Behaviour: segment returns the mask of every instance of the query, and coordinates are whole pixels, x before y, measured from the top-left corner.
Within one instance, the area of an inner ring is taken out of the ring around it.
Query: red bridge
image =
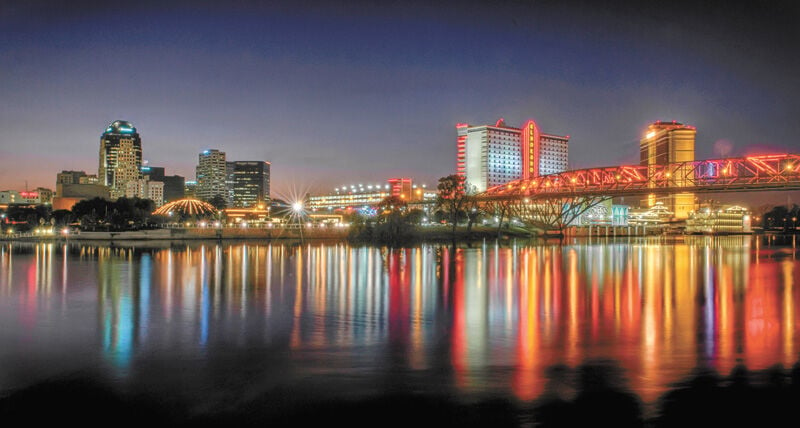
[[[647,194],[671,194],[684,192],[699,193],[742,191],[800,190],[800,154],[777,154],[721,159],[701,160],[650,166],[616,166],[575,170],[511,182],[490,188],[480,196],[485,200],[509,200],[519,198],[542,199],[600,196],[608,197]]]

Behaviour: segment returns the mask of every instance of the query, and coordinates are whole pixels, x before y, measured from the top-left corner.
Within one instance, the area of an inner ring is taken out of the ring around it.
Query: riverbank
[[[69,241],[81,242],[86,241],[140,241],[225,240],[294,240],[321,239],[350,240],[354,242],[363,242],[357,239],[352,239],[352,229],[345,227],[319,227],[285,228],[179,228],[127,231],[82,231],[65,234],[43,235],[32,234],[26,235],[4,236],[0,239],[8,241],[56,241],[60,242]],[[468,231],[462,227],[453,232],[449,226],[421,226],[413,229],[405,239],[412,242],[421,241],[461,241],[515,237],[524,238],[533,237],[531,233],[521,228],[502,229],[499,234],[496,228],[477,226]],[[373,242],[371,239],[364,242]]]
[[[0,241],[44,242],[123,241],[169,241],[204,240],[347,240],[353,243],[406,244],[421,242],[463,242],[484,240],[505,239],[611,238],[657,236],[684,236],[684,234],[660,228],[609,226],[586,228],[568,228],[563,231],[536,232],[517,226],[504,227],[499,230],[494,226],[490,227],[477,225],[468,230],[462,226],[453,231],[451,227],[443,225],[428,225],[414,227],[406,230],[394,241],[378,234],[355,233],[352,227],[322,227],[282,228],[278,227],[250,228],[175,228],[129,231],[84,231],[50,235],[28,234],[0,236]],[[770,235],[780,235],[770,231]],[[712,235],[731,235],[728,233]],[[747,235],[758,233],[741,233]]]

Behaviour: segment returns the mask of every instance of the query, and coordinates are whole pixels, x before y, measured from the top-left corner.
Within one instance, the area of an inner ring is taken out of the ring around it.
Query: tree
[[[100,198],[95,198],[90,200],[80,201],[73,207],[72,214],[81,221],[81,227],[95,229],[99,227],[106,228],[110,227],[117,230],[136,229],[147,226],[149,220],[154,207],[154,202],[148,199],[132,198],[120,198],[113,202]]]
[[[226,208],[227,208],[227,202],[225,198],[221,195],[220,196],[219,194],[214,196],[208,200],[208,203],[215,207],[218,210],[222,210]]]
[[[89,228],[93,230],[99,226],[103,226],[107,223],[110,214],[109,209],[110,201],[98,197],[92,199],[80,201],[73,206],[72,211],[73,215],[79,220],[82,228]]]
[[[407,204],[406,201],[396,196],[388,196],[381,201],[378,205],[379,221],[383,223],[396,222],[400,221],[407,208]]]
[[[54,210],[51,217],[55,220],[55,224],[61,226],[66,226],[73,222],[75,218],[74,214],[68,210],[60,209],[62,210]]]
[[[34,207],[15,205],[11,204],[6,211],[6,222],[13,224],[18,224],[17,228],[23,230],[45,224],[50,219],[52,210],[49,206],[39,205]]]
[[[414,208],[409,210],[405,216],[407,223],[417,225],[422,223],[423,218],[425,218],[425,213],[422,209]]]
[[[463,212],[465,206],[470,197],[466,192],[465,177],[455,174],[439,178],[437,201],[436,202],[437,209],[441,209],[448,214],[452,225],[452,233],[454,238],[459,217]]]

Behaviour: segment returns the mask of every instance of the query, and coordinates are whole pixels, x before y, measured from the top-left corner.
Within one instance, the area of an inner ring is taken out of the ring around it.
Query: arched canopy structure
[[[171,202],[162,206],[153,212],[154,215],[169,215],[170,213],[181,216],[196,216],[214,215],[218,211],[211,204],[195,199],[191,199],[187,198]]]

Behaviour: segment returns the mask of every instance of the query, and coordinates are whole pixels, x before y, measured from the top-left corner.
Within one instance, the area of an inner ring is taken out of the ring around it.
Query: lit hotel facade
[[[569,137],[543,133],[534,120],[528,120],[521,128],[509,127],[501,117],[494,125],[471,125],[464,123],[457,124],[457,174],[465,177],[465,181],[477,192],[482,192],[491,187],[515,180],[561,172],[568,169],[568,147]]]

